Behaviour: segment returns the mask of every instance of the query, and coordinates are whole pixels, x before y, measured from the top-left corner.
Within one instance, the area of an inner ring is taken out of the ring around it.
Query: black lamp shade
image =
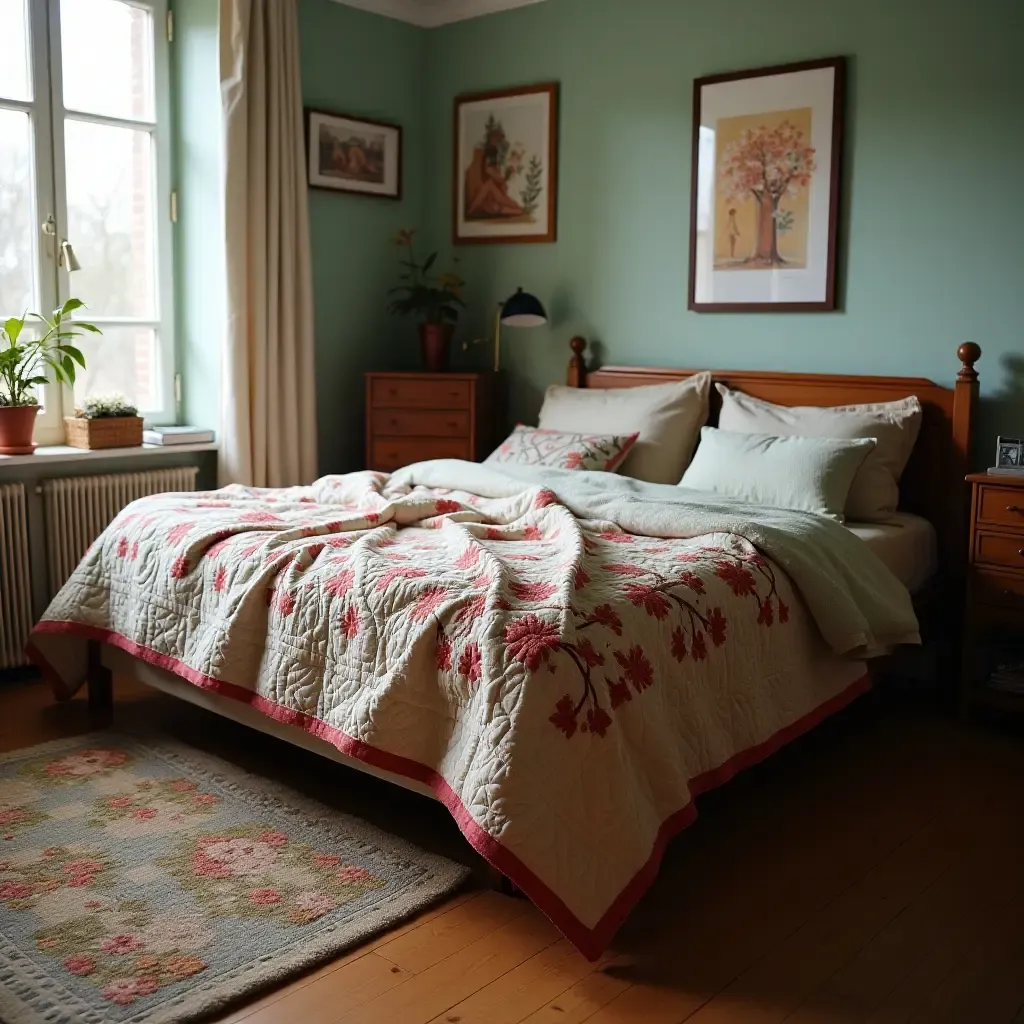
[[[525,292],[521,288],[503,304],[500,317],[502,325],[518,327],[536,327],[547,323],[548,318],[543,305],[534,295]]]

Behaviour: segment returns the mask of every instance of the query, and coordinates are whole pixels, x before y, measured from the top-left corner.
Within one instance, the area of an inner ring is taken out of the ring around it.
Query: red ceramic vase
[[[422,363],[425,370],[429,372],[443,372],[448,369],[451,342],[454,331],[454,325],[443,323],[439,324],[425,323],[419,325],[419,331]]]

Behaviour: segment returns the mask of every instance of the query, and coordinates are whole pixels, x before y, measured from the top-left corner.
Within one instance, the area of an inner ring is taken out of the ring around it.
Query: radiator
[[[153,471],[63,478],[42,481],[42,489],[46,537],[48,599],[52,598],[67,580],[90,545],[123,508],[136,499],[156,493],[195,490],[198,467],[191,466]]]
[[[25,492],[23,483],[0,485],[0,669],[13,668],[27,664],[23,649],[32,625],[31,585]]]

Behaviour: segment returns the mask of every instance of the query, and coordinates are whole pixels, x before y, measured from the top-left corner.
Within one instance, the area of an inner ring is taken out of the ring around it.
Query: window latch
[[[81,269],[81,265],[75,253],[71,244],[67,239],[62,239],[60,246],[60,252],[58,258],[58,266],[64,267],[69,273],[77,271]]]

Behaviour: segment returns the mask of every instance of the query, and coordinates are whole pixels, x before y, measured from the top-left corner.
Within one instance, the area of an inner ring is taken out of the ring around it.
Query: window
[[[53,385],[43,387],[35,440],[52,444],[63,439],[62,417],[89,395],[119,391],[130,397],[150,422],[173,422],[174,411],[170,201],[169,107],[165,0],[0,0],[0,35],[7,43],[0,67],[0,316],[20,315],[26,310],[48,311],[73,294],[87,303],[87,318],[101,327],[103,337],[82,339],[88,368],[80,374],[73,391]]]

